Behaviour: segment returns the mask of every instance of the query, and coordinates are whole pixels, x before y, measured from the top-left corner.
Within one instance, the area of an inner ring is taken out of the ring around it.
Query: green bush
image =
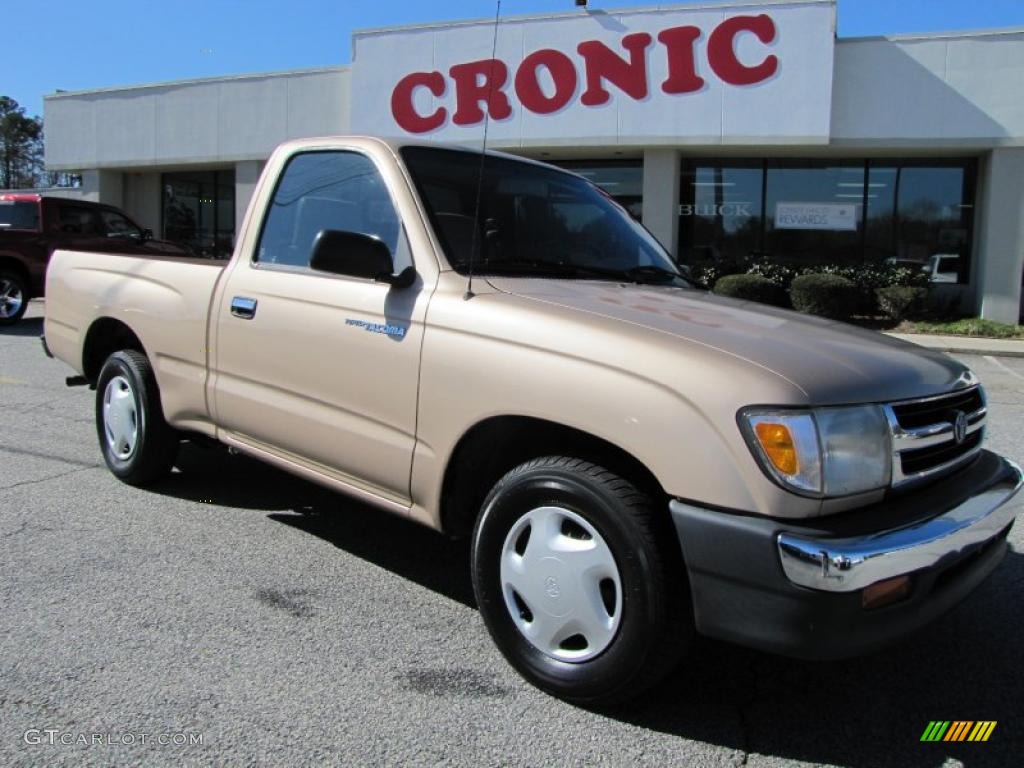
[[[892,287],[928,287],[928,276],[919,269],[885,263],[867,263],[855,265],[826,264],[811,266],[800,264],[778,262],[764,257],[755,261],[727,258],[716,261],[705,261],[691,265],[691,277],[699,284],[713,290],[719,280],[728,275],[744,274],[761,276],[785,290],[789,290],[794,279],[805,274],[824,274],[842,277],[854,283],[859,293],[859,301],[854,313],[872,315],[878,311],[877,296],[878,289]]]
[[[792,281],[790,295],[793,307],[801,312],[839,320],[848,320],[857,310],[861,302],[861,292],[851,280],[837,275],[817,273],[812,273],[799,276]]]
[[[784,289],[788,289],[793,279],[802,272],[797,268],[777,263],[767,260],[763,260],[750,265],[746,272],[748,274],[755,275],[759,275],[767,279]]]
[[[716,262],[706,261],[691,266],[690,277],[700,285],[713,290],[718,280],[727,275],[744,273],[748,270],[746,264],[741,264],[731,259],[724,259]]]
[[[785,290],[770,280],[762,276],[750,274],[734,274],[722,277],[716,282],[714,293],[718,295],[777,306],[784,306],[788,305]]]
[[[879,288],[875,292],[878,306],[882,313],[897,321],[918,316],[924,311],[928,292],[926,288],[911,286],[890,286]]]

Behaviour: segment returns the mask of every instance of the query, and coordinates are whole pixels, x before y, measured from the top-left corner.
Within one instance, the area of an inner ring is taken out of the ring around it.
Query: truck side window
[[[129,237],[142,240],[142,233],[137,226],[136,226],[125,217],[115,211],[103,210],[100,214],[108,237]]]
[[[96,235],[100,230],[95,212],[91,209],[84,207],[68,205],[60,205],[59,226],[60,231],[67,234],[88,235]]]
[[[267,213],[255,258],[256,262],[302,267],[309,266],[313,244],[320,231],[328,229],[349,231],[376,236],[390,247],[398,270],[409,263],[407,248],[402,241],[400,221],[384,181],[373,162],[367,156],[347,151],[319,151],[299,154],[291,158],[283,172]]]

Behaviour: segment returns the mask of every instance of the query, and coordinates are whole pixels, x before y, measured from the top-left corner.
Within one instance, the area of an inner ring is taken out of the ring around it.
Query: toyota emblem
[[[968,422],[966,414],[962,411],[957,411],[954,421],[954,438],[956,443],[959,444],[963,442],[967,435]]]

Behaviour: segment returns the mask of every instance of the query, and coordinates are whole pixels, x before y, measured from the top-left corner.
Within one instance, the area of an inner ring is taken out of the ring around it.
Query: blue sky
[[[357,2],[348,0],[172,0],[158,4],[145,0],[51,0],[47,2],[4,0],[5,65],[0,76],[0,94],[14,97],[32,114],[42,113],[42,95],[59,89],[72,90],[240,73],[347,64],[350,54],[350,35],[353,29],[494,16],[494,2],[477,0],[378,0]],[[840,37],[1018,26],[1024,27],[1024,0],[838,0]],[[502,0],[502,15],[574,10],[573,0]],[[602,10],[655,5],[655,0],[591,0],[590,7]]]

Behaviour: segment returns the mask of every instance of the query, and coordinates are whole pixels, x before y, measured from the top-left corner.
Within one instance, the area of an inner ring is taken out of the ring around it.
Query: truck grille
[[[939,396],[890,404],[885,409],[892,436],[893,457],[892,474],[894,488],[936,478],[951,472],[973,458],[981,449],[987,412],[984,394],[979,385],[970,388]]]

